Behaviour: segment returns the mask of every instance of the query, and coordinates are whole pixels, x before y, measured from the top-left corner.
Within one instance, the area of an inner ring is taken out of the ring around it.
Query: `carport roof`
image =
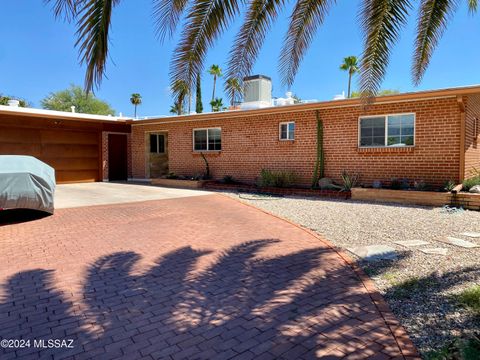
[[[115,122],[124,122],[130,118],[125,117],[107,116],[103,115],[87,114],[58,111],[33,108],[29,108],[15,107],[0,105],[0,115],[14,115],[32,117],[36,117],[67,120],[78,120],[83,121],[102,122],[106,122],[110,123]]]

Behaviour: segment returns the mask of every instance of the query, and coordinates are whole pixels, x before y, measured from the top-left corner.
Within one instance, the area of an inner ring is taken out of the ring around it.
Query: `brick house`
[[[322,120],[324,131],[325,176],[338,180],[342,170],[360,173],[362,183],[369,184],[376,180],[388,181],[394,178],[422,180],[432,185],[441,185],[448,180],[460,182],[471,174],[474,168],[480,169],[479,127],[480,109],[480,86],[468,87],[410,93],[378,97],[366,108],[359,99],[349,99],[256,109],[158,118],[145,120],[128,121],[131,125],[131,179],[142,180],[162,176],[170,172],[180,175],[192,175],[205,172],[205,165],[200,153],[207,157],[214,179],[222,179],[226,174],[244,182],[254,182],[262,169],[293,171],[297,174],[301,185],[310,185],[316,158],[317,138],[317,115]]]

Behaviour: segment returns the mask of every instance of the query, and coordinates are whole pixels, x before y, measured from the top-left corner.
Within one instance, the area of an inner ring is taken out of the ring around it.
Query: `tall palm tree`
[[[153,0],[154,6],[153,14],[158,37],[162,40],[173,35],[179,23],[183,25],[179,41],[173,55],[171,65],[171,85],[181,79],[192,89],[197,76],[203,71],[207,51],[241,14],[247,3],[244,23],[240,28],[230,52],[227,75],[241,79],[250,73],[268,32],[287,3],[294,3],[280,56],[279,67],[285,85],[292,85],[301,63],[317,32],[336,0],[253,0],[246,2],[242,0]],[[360,88],[365,95],[374,95],[379,89],[386,72],[391,52],[414,9],[414,4],[420,2],[412,67],[413,83],[419,84],[429,64],[431,57],[459,4],[466,2],[472,14],[477,12],[479,0],[360,0],[359,23],[364,33],[364,47],[360,69]],[[54,15],[76,22],[77,45],[81,63],[86,65],[85,86],[87,91],[99,86],[105,73],[112,11],[122,0],[44,0],[53,5]]]
[[[212,64],[208,71],[209,73],[209,74],[213,76],[213,86],[212,97],[211,101],[214,101],[215,99],[216,84],[217,78],[222,76],[222,70],[219,65]]]
[[[142,102],[142,98],[140,94],[138,93],[133,93],[130,98],[130,102],[134,105],[134,117],[137,118],[137,106],[141,104]]]
[[[199,75],[197,76],[196,87],[196,113],[202,113],[203,111],[203,107],[201,89],[201,76]]]
[[[184,110],[184,105],[186,98],[189,93],[189,89],[188,84],[181,80],[177,80],[173,85],[171,89],[174,97],[176,99],[177,113],[178,115],[182,115],[182,114]]]
[[[226,80],[225,87],[226,93],[227,93],[230,99],[230,103],[232,107],[234,106],[237,99],[242,93],[242,87],[240,82],[239,79],[235,78],[229,78]]]
[[[347,97],[350,98],[351,92],[351,83],[352,77],[355,73],[359,71],[359,67],[358,60],[356,56],[349,56],[344,58],[343,62],[340,67],[340,69],[344,71],[348,71],[349,76],[348,81],[348,88]]]

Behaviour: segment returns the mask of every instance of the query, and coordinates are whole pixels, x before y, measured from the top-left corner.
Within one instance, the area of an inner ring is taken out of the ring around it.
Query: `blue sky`
[[[40,100],[50,92],[64,89],[72,83],[83,85],[84,69],[78,62],[78,54],[75,48],[75,25],[56,20],[43,0],[3,1],[0,16],[0,28],[3,35],[0,45],[0,92],[26,98],[36,107],[40,107]],[[172,103],[168,88],[169,64],[176,38],[162,44],[154,37],[151,0],[123,1],[114,11],[111,37],[110,56],[107,67],[107,75],[96,95],[110,103],[116,111],[128,116],[134,112],[128,98],[132,92],[142,93],[143,102],[138,111],[140,117],[167,114]],[[480,14],[473,17],[468,14],[466,7],[462,5],[450,24],[433,58],[422,84],[417,89],[412,85],[410,71],[416,17],[412,17],[393,53],[383,88],[397,89],[403,92],[407,91],[468,85],[480,83],[478,64],[480,57],[480,46],[477,46],[480,33]],[[303,99],[330,99],[347,88],[347,74],[337,70],[344,56],[360,55],[362,48],[361,35],[357,20],[358,0],[338,1],[319,31],[302,65],[292,91]],[[271,76],[273,81],[273,96],[282,97],[287,89],[281,86],[277,68],[279,52],[287,25],[290,7],[281,14],[269,34],[253,72]],[[240,21],[237,21],[229,32],[221,37],[214,48],[209,51],[206,66],[215,63],[225,67],[229,48]],[[208,104],[212,89],[212,77],[205,71],[202,85],[204,108],[208,109]]]

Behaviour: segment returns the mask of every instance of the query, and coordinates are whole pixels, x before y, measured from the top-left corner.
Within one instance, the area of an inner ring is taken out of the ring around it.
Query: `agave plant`
[[[294,3],[279,59],[279,68],[285,85],[292,85],[301,63],[316,34],[336,0],[210,0],[153,0],[154,5],[153,14],[158,37],[162,40],[173,35],[178,24],[182,22],[183,28],[171,62],[171,85],[181,80],[190,88],[194,87],[197,77],[203,70],[207,51],[230,26],[234,20],[244,13],[245,19],[234,41],[228,62],[227,77],[241,79],[250,73],[269,30],[287,3]],[[450,21],[460,4],[466,2],[472,14],[477,12],[479,0],[361,0],[359,22],[364,34],[364,49],[360,66],[360,88],[363,94],[369,96],[376,94],[385,75],[391,52],[414,9],[414,4],[420,2],[412,68],[413,83],[419,84],[429,64],[431,57]],[[80,61],[86,65],[85,87],[87,91],[99,85],[105,73],[112,11],[121,1],[117,0],[44,0],[52,4],[55,15],[77,23],[77,46],[80,53]]]

